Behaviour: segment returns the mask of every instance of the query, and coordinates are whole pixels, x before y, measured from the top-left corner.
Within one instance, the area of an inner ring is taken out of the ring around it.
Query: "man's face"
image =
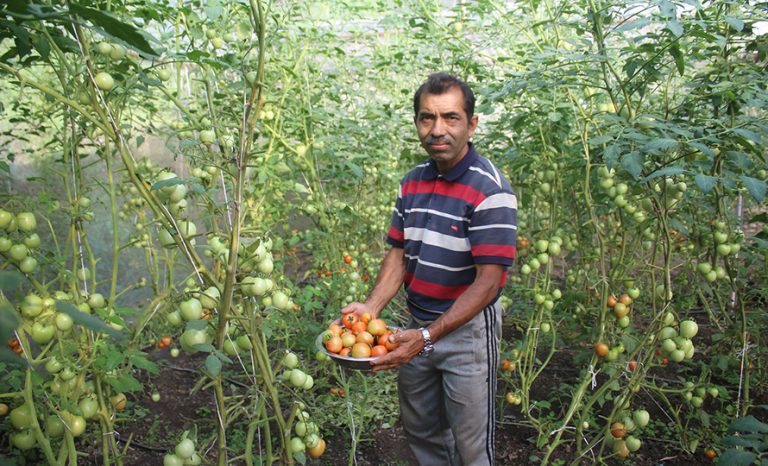
[[[477,127],[478,118],[475,114],[469,121],[463,106],[463,95],[459,87],[455,86],[442,94],[431,94],[425,93],[421,95],[418,114],[414,118],[421,144],[435,162],[440,173],[446,173],[460,161],[468,151],[468,142]]]

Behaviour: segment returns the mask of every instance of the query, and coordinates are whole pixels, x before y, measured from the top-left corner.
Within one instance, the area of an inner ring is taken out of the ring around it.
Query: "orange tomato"
[[[319,458],[324,452],[326,447],[326,443],[324,439],[320,439],[320,440],[316,446],[312,448],[307,448],[307,452],[310,457],[315,458]]]
[[[365,322],[363,323],[368,324],[374,318],[372,314],[368,312],[364,312],[360,317],[360,321]]]
[[[341,335],[342,331],[342,327],[339,325],[335,323],[331,323],[328,327],[328,331],[329,331],[333,334],[338,336]]]
[[[708,459],[712,460],[713,459],[716,457],[716,452],[712,449],[708,449],[707,451],[706,449],[705,455]]]
[[[627,306],[631,305],[633,301],[631,297],[628,294],[624,293],[619,297],[619,301]]]
[[[624,424],[620,423],[621,422],[616,422],[611,425],[611,433],[613,437],[618,438],[623,438],[626,434],[626,430]]]
[[[603,357],[607,355],[609,351],[609,348],[607,344],[602,342],[598,342],[595,346],[594,348],[595,352],[599,357]]]
[[[344,263],[349,264],[351,263],[353,259],[351,255],[345,255],[343,259]]]
[[[339,353],[343,347],[342,340],[338,335],[334,335],[329,339],[325,343],[325,347],[329,352],[334,353]]]
[[[399,332],[398,333],[396,330],[392,330],[389,335],[384,342],[384,344],[388,351],[392,351],[398,347],[399,346],[399,342],[397,342],[393,341]]]
[[[170,336],[166,336],[162,338],[161,341],[164,346],[170,346],[172,342],[172,340]]]
[[[507,372],[511,371],[512,366],[512,362],[507,359],[502,359],[500,363],[500,369],[503,371]]]
[[[338,354],[343,357],[349,357],[351,351],[351,347],[345,347],[341,349]]]
[[[372,357],[376,357],[384,355],[388,353],[386,346],[382,345],[376,345],[371,349],[370,356]]]
[[[370,333],[366,331],[361,331],[363,332],[358,333],[356,337],[356,342],[365,343],[370,346],[373,346],[374,342],[374,338]]]
[[[354,324],[359,321],[357,314],[355,313],[348,313],[350,314],[345,314],[342,318],[342,322],[344,326],[348,329],[351,329]]]
[[[371,356],[371,347],[366,343],[357,342],[352,346],[350,355],[355,358],[366,358]]]
[[[628,362],[627,366],[628,370],[632,372],[636,370],[637,366],[637,361],[633,360],[632,360]]]
[[[607,300],[607,306],[611,308],[612,308],[616,305],[617,301],[616,297],[614,295],[610,295]]]
[[[353,334],[358,335],[362,333],[362,332],[366,332],[367,327],[366,323],[363,322],[358,320],[358,321],[353,324],[352,325],[350,329],[351,330]]]
[[[368,332],[375,336],[381,335],[387,331],[387,327],[386,322],[382,319],[372,319],[368,324],[367,327]]]

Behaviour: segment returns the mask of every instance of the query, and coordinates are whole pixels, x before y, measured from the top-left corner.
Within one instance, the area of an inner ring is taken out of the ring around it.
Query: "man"
[[[384,258],[375,286],[365,303],[352,303],[342,310],[343,314],[368,312],[377,316],[403,285],[412,318],[407,330],[397,334],[398,348],[371,362],[374,371],[399,367],[398,386],[402,419],[411,448],[421,465],[486,465],[494,463],[494,399],[501,327],[501,307],[497,301],[509,267],[515,258],[517,200],[507,181],[492,163],[478,154],[470,141],[479,120],[474,113],[474,94],[464,82],[447,73],[435,73],[414,94],[414,121],[421,144],[430,158],[405,175],[401,183],[387,240],[392,247]]]

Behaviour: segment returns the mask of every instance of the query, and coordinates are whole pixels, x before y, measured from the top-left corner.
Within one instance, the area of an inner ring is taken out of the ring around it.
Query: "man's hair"
[[[467,116],[470,121],[474,113],[475,99],[473,92],[466,83],[455,76],[445,72],[438,72],[430,75],[427,79],[417,90],[414,95],[413,106],[414,104],[414,115],[418,115],[421,97],[423,93],[438,95],[445,93],[454,87],[458,87],[462,92],[464,100],[463,107]]]

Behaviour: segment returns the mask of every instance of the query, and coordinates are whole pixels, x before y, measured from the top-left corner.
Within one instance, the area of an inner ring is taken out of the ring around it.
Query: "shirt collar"
[[[469,149],[466,155],[460,160],[458,164],[451,169],[448,173],[442,175],[442,178],[448,181],[456,181],[474,162],[478,156],[477,152],[475,150],[472,142],[468,142]],[[426,167],[423,173],[423,178],[429,180],[435,180],[440,174],[434,160],[430,158]]]

